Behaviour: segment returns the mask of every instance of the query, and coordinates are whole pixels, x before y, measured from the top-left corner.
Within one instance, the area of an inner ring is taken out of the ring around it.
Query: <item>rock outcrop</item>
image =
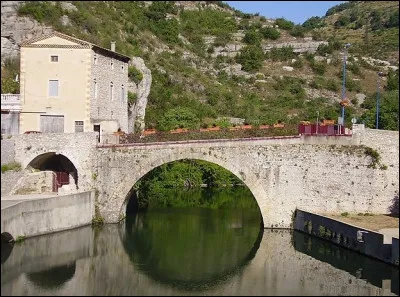
[[[144,130],[145,122],[144,123],[145,114],[145,110],[147,105],[148,97],[151,88],[152,78],[150,69],[146,67],[143,59],[139,57],[133,57],[129,63],[138,69],[142,73],[143,77],[137,86],[134,82],[130,81],[128,88],[129,91],[137,94],[137,98],[136,103],[131,106],[128,111],[128,133],[139,131],[140,132]]]
[[[19,47],[18,45],[21,41],[29,39],[49,33],[50,33],[54,30],[50,27],[44,26],[32,19],[27,17],[22,17],[17,15],[17,10],[23,1],[1,1],[1,59],[2,63],[6,58],[18,57],[19,53]]]

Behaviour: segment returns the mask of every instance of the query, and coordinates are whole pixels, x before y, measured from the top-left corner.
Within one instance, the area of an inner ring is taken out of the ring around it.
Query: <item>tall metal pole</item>
[[[345,95],[346,90],[345,86],[346,76],[346,66],[347,50],[350,46],[352,44],[348,43],[344,45],[344,50],[343,69],[343,76],[342,95],[342,100],[341,115],[343,123],[343,127],[345,124],[345,107],[343,103],[344,98],[345,100],[346,93]]]
[[[318,134],[318,128],[319,124],[318,120],[319,116],[319,111],[317,111],[317,115],[316,128],[316,134]]]
[[[379,129],[379,105],[380,87],[380,78],[382,74],[382,72],[378,72],[377,87],[377,92],[376,109],[376,129]]]

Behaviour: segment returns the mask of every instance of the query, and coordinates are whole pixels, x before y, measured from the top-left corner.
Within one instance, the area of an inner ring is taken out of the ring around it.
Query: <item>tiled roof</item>
[[[104,52],[109,55],[118,57],[123,60],[130,60],[130,57],[110,50],[80,39],[55,31],[54,32],[47,34],[42,35],[38,37],[27,40],[20,43],[20,47],[24,47],[47,48],[73,48],[77,49],[90,48],[94,48]],[[47,39],[53,37],[57,37],[79,44],[77,45],[70,45],[48,44],[32,44],[36,42]]]

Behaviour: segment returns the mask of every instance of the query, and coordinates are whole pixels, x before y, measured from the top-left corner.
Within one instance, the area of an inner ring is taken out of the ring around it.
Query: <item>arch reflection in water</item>
[[[10,256],[14,246],[14,244],[1,242],[1,264],[5,263],[6,261],[9,257]]]
[[[75,261],[66,265],[56,266],[46,270],[38,272],[27,273],[27,277],[31,282],[40,287],[46,289],[54,289],[59,288],[63,285],[69,280],[73,278],[76,268]]]
[[[261,227],[261,215],[258,208],[245,208],[241,207],[217,209],[205,208],[184,207],[182,208],[157,208],[127,216],[123,241],[124,247],[131,260],[137,268],[144,272],[157,281],[183,289],[196,291],[212,287],[227,279],[233,274],[238,273],[254,256],[259,247],[264,231]],[[223,199],[223,195],[216,195],[213,199]],[[187,191],[186,195],[193,195],[193,191]],[[245,199],[254,199],[251,195]],[[203,191],[203,196],[208,194]]]

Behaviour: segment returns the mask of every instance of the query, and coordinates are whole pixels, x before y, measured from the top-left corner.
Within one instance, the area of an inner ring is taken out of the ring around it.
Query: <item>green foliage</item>
[[[305,32],[306,30],[300,25],[296,25],[289,31],[291,32],[289,32],[291,36],[298,37],[303,37],[305,36]]]
[[[383,93],[380,99],[379,120],[379,129],[399,131],[399,90],[395,90],[387,92]],[[372,95],[374,96],[367,97],[361,107],[368,109],[362,114],[361,119],[365,123],[366,127],[371,128],[376,128],[376,102],[377,94]]]
[[[286,30],[290,30],[294,27],[294,23],[285,19],[286,18],[279,18],[275,20],[275,25],[278,25],[279,28]]]
[[[324,75],[324,74],[326,70],[326,64],[324,63],[317,62],[313,61],[315,62],[310,63],[310,66],[314,73],[315,73],[319,75]]]
[[[134,93],[130,91],[128,91],[128,105],[129,107],[133,106],[136,102],[137,98],[137,93]]]
[[[268,52],[266,54],[266,58],[272,59],[274,61],[286,61],[295,57],[295,53],[293,51],[293,47],[289,46],[287,47],[277,48],[273,48]]]
[[[1,93],[4,94],[19,94],[20,89],[19,86],[19,82],[15,81],[15,79],[11,78],[2,78],[1,81]]]
[[[179,128],[198,129],[200,124],[200,120],[192,110],[188,108],[179,107],[168,110],[158,124],[158,130],[165,131]]]
[[[132,65],[128,67],[128,77],[136,84],[141,83],[139,82],[143,79],[143,75],[142,72],[138,70],[135,66]]]
[[[343,3],[335,6],[327,10],[327,11],[325,15],[326,16],[332,15],[341,11],[352,8],[353,7],[357,4],[356,3],[355,1],[348,1],[350,2]]]
[[[344,212],[340,214],[342,215],[340,216],[348,217],[349,215],[349,213],[348,212]]]
[[[243,40],[246,44],[255,45],[259,45],[261,41],[262,37],[260,33],[258,31],[254,30],[251,30],[246,32],[244,37]]]
[[[17,162],[12,162],[5,164],[1,165],[1,172],[3,173],[9,171],[20,171],[21,169],[21,164]]]
[[[242,65],[242,69],[246,71],[250,71],[250,72],[259,70],[261,67],[264,59],[264,55],[263,51],[261,47],[256,45],[249,45],[241,49],[240,55],[237,56],[236,59],[237,62]]]
[[[58,24],[59,20],[62,15],[62,9],[60,3],[56,3],[52,4],[47,1],[27,1],[20,5],[17,11],[19,16],[31,16],[40,23],[44,23],[46,22],[53,25]]]
[[[19,77],[20,70],[19,57],[15,57],[17,58],[5,58],[3,62],[1,78],[1,93],[4,94],[19,94],[20,90],[19,81],[20,80],[16,81],[16,76],[18,75]]]
[[[313,16],[305,21],[302,25],[305,29],[310,30],[312,29],[324,27],[326,25],[323,20],[323,19],[317,16]]]
[[[259,31],[265,39],[269,39],[274,40],[278,39],[280,36],[280,31],[272,27],[263,27],[265,28],[261,28]]]
[[[346,15],[341,15],[334,24],[335,29],[336,28],[339,28],[347,26],[350,22],[350,20],[348,16]]]
[[[165,20],[167,14],[170,13],[174,13],[175,11],[174,7],[174,3],[169,1],[153,1],[155,2],[151,2],[151,4],[148,8],[148,9],[145,13],[145,14],[148,18],[152,20],[157,21]]]
[[[386,90],[388,91],[397,90],[399,89],[399,70],[394,71],[390,69],[388,73],[387,82],[385,89]]]

